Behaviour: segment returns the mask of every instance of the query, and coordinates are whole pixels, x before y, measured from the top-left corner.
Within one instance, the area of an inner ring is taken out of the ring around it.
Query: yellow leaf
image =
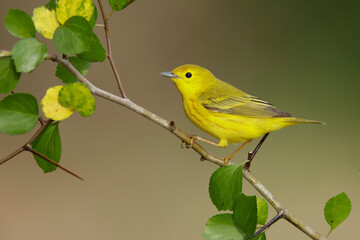
[[[58,21],[62,24],[64,24],[70,17],[75,16],[79,16],[83,17],[88,21],[90,20],[94,12],[95,7],[92,0],[59,0],[56,6],[56,12]]]
[[[73,114],[74,110],[72,109],[66,108],[61,105],[60,104],[58,100],[59,93],[63,86],[55,86],[48,89],[45,96],[44,97],[41,101],[42,110],[47,118],[49,118],[56,121],[60,121],[65,119],[69,117]]]
[[[53,35],[55,31],[60,25],[56,18],[56,14],[54,10],[50,10],[48,9],[44,6],[40,6],[40,7],[34,9],[32,18],[34,22],[36,30],[46,38],[51,39],[53,38]]]

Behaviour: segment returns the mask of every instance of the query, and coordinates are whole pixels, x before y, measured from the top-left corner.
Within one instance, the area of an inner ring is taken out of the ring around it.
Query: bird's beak
[[[171,78],[181,78],[179,76],[174,74],[175,73],[169,72],[161,72],[160,75]]]

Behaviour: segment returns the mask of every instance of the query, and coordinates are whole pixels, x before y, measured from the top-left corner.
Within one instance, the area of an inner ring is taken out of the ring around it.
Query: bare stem
[[[25,150],[25,146],[32,143],[46,127],[46,126],[52,122],[52,120],[46,121],[44,121],[40,116],[38,119],[38,124],[39,122],[41,126],[36,132],[23,146],[19,148],[9,155],[4,158],[0,160],[0,165],[11,159],[16,156],[20,153],[24,151]]]
[[[23,146],[16,150],[12,153],[4,158],[0,160],[0,165],[13,158],[19,154],[24,151],[29,151],[37,155],[52,164],[58,167],[68,173],[82,180],[85,180],[79,176],[78,175],[63,167],[49,158],[43,155],[32,148],[31,145],[40,134],[45,130],[47,126],[53,122],[53,120],[49,119],[50,120],[45,120],[39,116],[38,121],[41,126],[36,132]]]
[[[4,163],[13,158],[25,150],[23,146],[21,147],[20,148],[16,150],[12,153],[0,160],[0,165]]]
[[[267,223],[256,232],[251,238],[252,239],[254,238],[266,230],[272,225],[282,218],[284,213],[283,212],[279,212],[276,216]]]
[[[44,155],[40,153],[33,149],[30,145],[26,145],[25,150],[30,152],[42,158],[46,161],[54,165],[68,173],[72,175],[81,180],[85,180],[84,179],[71,171],[60,165],[51,159]]]
[[[247,169],[243,168],[243,177],[261,194],[278,213],[282,213],[280,216],[285,219],[289,222],[291,223],[311,238],[315,240],[327,240],[327,238],[323,236],[318,233],[312,228],[304,223],[299,219],[292,214],[273,196],[271,192],[262,185],[260,181],[255,178],[255,176],[250,173]]]
[[[105,34],[107,46],[107,57],[109,61],[114,74],[117,82],[120,93],[123,98],[126,98],[126,95],[119,75],[113,59],[112,54],[111,44],[109,28],[108,23],[109,18],[107,18],[104,11],[103,5],[101,0],[98,0],[99,8],[100,6],[101,14],[103,19],[104,25]]]
[[[29,144],[31,145],[38,136],[44,131],[47,126],[53,122],[53,120],[48,120],[46,121],[41,118],[39,118],[38,121],[39,122],[41,126],[31,138],[26,142],[24,146],[28,145]]]
[[[191,138],[180,129],[176,127],[173,121],[170,122],[164,119],[142,107],[136,104],[129,99],[120,97],[112,94],[94,86],[91,82],[82,75],[73,67],[69,61],[59,58],[55,55],[51,56],[49,55],[46,59],[57,62],[63,66],[73,74],[78,80],[86,85],[94,95],[95,95],[125,107],[133,111],[159,125],[172,133],[177,137],[187,144],[191,144]],[[271,192],[262,185],[247,169],[243,168],[243,177],[261,194],[278,213],[282,212],[281,216],[302,231],[311,238],[315,240],[328,240],[318,233],[312,228],[301,221],[292,214],[273,196]],[[220,166],[224,166],[224,160],[208,152],[197,143],[194,141],[192,149],[198,153],[201,157],[201,160],[206,160],[211,162]]]

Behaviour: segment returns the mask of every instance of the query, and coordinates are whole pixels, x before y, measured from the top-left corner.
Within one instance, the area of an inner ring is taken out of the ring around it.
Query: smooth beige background
[[[360,8],[359,1],[270,1],[162,0],[142,1],[138,0],[125,10],[113,15],[110,24],[114,58],[127,93],[130,99],[166,119],[175,121],[178,126],[188,133],[209,137],[191,124],[184,115],[179,94],[171,82],[158,74],[162,71],[169,71],[181,64],[193,63],[207,67],[218,77],[256,96],[266,99],[284,111],[288,111],[297,116],[326,122],[326,126],[310,125],[297,125],[271,134],[255,160],[251,170],[291,212],[324,235],[330,230],[323,216],[323,208],[327,199],[343,191],[352,199],[353,207],[350,217],[332,233],[330,239],[356,239],[360,218],[360,203],[359,146],[360,88],[359,77],[360,35],[359,28]],[[1,202],[0,207],[0,240],[47,239],[57,240],[84,239],[90,240],[105,239],[200,239],[208,218],[217,213],[208,196],[208,180],[216,166],[207,162],[200,162],[196,152],[180,148],[180,141],[164,129],[118,105],[96,98],[97,106],[95,114],[87,119],[76,114],[60,124],[63,147],[61,164],[80,174],[86,181],[82,182],[60,170],[44,175],[29,153],[23,153],[0,167]],[[47,88],[62,83],[54,75],[56,65],[45,61],[32,74],[24,74],[15,92],[31,92],[40,101]],[[118,93],[109,63],[94,64],[86,77],[97,86],[114,93]],[[287,221],[281,221],[266,232],[268,239],[309,239]],[[21,136],[8,136],[0,133],[0,158],[20,147],[34,132]],[[0,19],[4,18],[9,8],[20,8],[31,14],[33,9],[47,1],[0,1]],[[16,40],[0,24],[0,49],[11,49]],[[235,145],[223,150],[205,145],[211,152],[224,156],[235,150]],[[239,163],[245,160],[247,151],[253,150],[254,142],[234,160]],[[48,44],[50,53],[56,53],[51,42],[38,35],[39,40]],[[245,182],[244,189],[248,195],[256,192]],[[103,30],[99,27],[96,31],[103,42]],[[271,208],[270,217],[276,213]]]

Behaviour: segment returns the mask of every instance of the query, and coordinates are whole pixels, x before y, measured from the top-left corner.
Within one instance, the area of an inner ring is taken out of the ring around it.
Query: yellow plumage
[[[230,143],[246,142],[252,139],[260,137],[268,133],[282,128],[300,123],[320,123],[322,122],[296,118],[290,114],[277,109],[271,104],[263,100],[248,94],[218,79],[208,70],[199,66],[193,65],[184,65],[175,69],[171,72],[165,72],[161,74],[168,77],[174,82],[182,97],[184,110],[191,122],[204,131],[221,141],[217,144],[213,144],[221,147],[225,147]],[[199,137],[200,140],[206,140]]]

